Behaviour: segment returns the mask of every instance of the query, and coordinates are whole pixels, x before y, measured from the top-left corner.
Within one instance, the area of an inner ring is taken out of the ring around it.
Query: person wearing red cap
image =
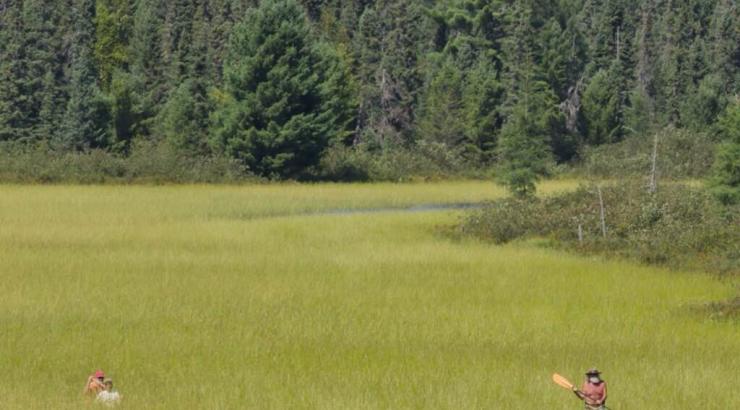
[[[605,403],[607,398],[607,391],[606,382],[600,378],[601,372],[594,367],[586,372],[586,378],[580,390],[573,386],[573,391],[580,399],[584,401],[585,410],[602,410],[606,409]]]
[[[94,374],[89,376],[87,380],[83,394],[91,398],[97,396],[97,394],[105,389],[104,381],[105,375],[102,370],[97,370]]]

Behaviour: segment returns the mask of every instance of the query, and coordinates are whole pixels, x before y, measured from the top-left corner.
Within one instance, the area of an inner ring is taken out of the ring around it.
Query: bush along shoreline
[[[126,155],[109,152],[97,149],[80,152],[61,152],[53,150],[46,144],[26,144],[0,143],[0,183],[73,184],[142,184],[227,183],[253,182],[260,180],[235,160],[221,156],[197,156],[162,142],[137,141]]]
[[[704,188],[680,183],[663,184],[651,191],[642,180],[626,180],[602,185],[584,184],[574,191],[549,197],[520,199],[508,198],[492,202],[482,209],[473,212],[463,219],[459,227],[460,234],[501,244],[520,239],[544,238],[556,248],[575,251],[579,253],[624,257],[644,263],[665,266],[673,269],[705,271],[721,277],[734,279],[740,276],[740,206],[723,204]],[[740,307],[735,299],[724,304],[716,304],[719,310],[725,311],[725,316],[740,317]]]

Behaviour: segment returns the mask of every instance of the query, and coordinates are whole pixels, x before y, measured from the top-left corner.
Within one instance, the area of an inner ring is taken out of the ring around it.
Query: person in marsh
[[[101,370],[97,370],[94,374],[89,376],[86,383],[85,387],[83,391],[83,395],[92,398],[96,397],[105,388],[104,383],[105,373]]]
[[[601,373],[598,369],[592,368],[586,372],[586,378],[580,390],[574,386],[573,391],[580,399],[584,401],[584,409],[589,410],[602,410],[607,409],[605,405],[607,397],[607,389],[606,382],[600,378]]]
[[[122,398],[118,391],[113,390],[113,381],[110,379],[106,379],[104,382],[104,390],[99,392],[95,400],[96,403],[100,403],[108,407],[113,407],[119,404]]]

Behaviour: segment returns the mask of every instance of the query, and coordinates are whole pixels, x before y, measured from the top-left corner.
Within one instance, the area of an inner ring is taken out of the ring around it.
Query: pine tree
[[[439,50],[425,60],[430,72],[421,102],[418,126],[418,138],[442,143],[472,166],[490,162],[498,134],[503,122],[502,107],[506,93],[499,80],[501,65],[501,43],[505,34],[501,27],[503,18],[498,2],[464,0],[460,2],[441,3],[429,13],[436,24],[433,47]]]
[[[31,139],[31,122],[28,115],[30,109],[26,104],[24,79],[26,70],[25,65],[26,51],[24,45],[25,37],[23,27],[22,4],[19,0],[5,5],[4,11],[0,16],[0,141],[27,141]]]
[[[426,93],[418,126],[418,132],[421,139],[445,145],[450,150],[454,151],[459,149],[465,139],[466,129],[464,97],[463,93],[465,85],[463,71],[452,62],[446,58],[432,80]]]
[[[619,83],[619,73],[621,66],[616,62],[609,70],[600,70],[593,76],[584,92],[582,103],[582,110],[584,121],[584,134],[586,142],[593,145],[616,142],[620,140],[623,135],[623,116],[620,92],[622,87]]]
[[[97,85],[98,75],[94,61],[94,55],[93,51],[95,36],[94,22],[95,14],[95,2],[91,0],[76,0],[73,12],[77,17],[74,32],[74,38],[70,70],[70,92],[62,132],[58,140],[58,145],[63,149],[107,148],[110,144],[109,135],[111,124],[108,103],[104,98]]]
[[[727,204],[740,203],[740,98],[735,97],[734,101],[731,102],[721,116],[717,125],[717,133],[721,140],[721,144],[718,147],[712,174],[710,184],[715,195],[723,202]]]
[[[108,92],[116,70],[127,71],[130,63],[129,39],[131,35],[132,23],[132,7],[131,0],[97,0],[96,5],[95,23],[96,39],[94,48],[96,64],[98,68],[102,90]]]
[[[208,93],[214,79],[211,61],[212,54],[209,49],[210,35],[206,2],[177,2],[170,5],[173,23],[165,22],[165,27],[172,25],[169,36],[173,42],[170,46],[174,55],[168,74],[169,91],[167,100],[159,114],[158,132],[176,147],[196,155],[207,153],[207,136],[212,106]]]
[[[635,35],[635,54],[634,75],[635,83],[628,95],[629,104],[625,109],[625,133],[638,136],[647,136],[655,127],[655,102],[652,93],[653,86],[655,58],[655,46],[653,26],[655,15],[655,7],[652,1],[647,1],[640,7],[640,16]]]
[[[473,164],[487,165],[494,160],[496,145],[505,119],[504,104],[506,96],[506,89],[498,79],[499,72],[495,67],[495,62],[483,57],[467,74],[466,85],[464,91],[465,121],[466,119],[465,138],[462,149],[464,157],[471,160]]]
[[[136,97],[137,105],[133,108],[137,114],[138,120],[134,127],[134,133],[138,135],[150,135],[155,127],[155,119],[167,97],[167,89],[165,76],[166,64],[163,57],[162,34],[162,26],[165,2],[161,0],[151,0],[137,3],[133,19],[132,36],[130,44],[131,62],[130,70],[136,85]]]
[[[372,142],[380,146],[389,146],[411,143],[413,138],[413,128],[418,100],[418,92],[422,85],[422,77],[419,71],[419,57],[422,33],[421,29],[423,17],[417,3],[403,0],[381,0],[375,4],[375,8],[366,10],[361,21],[361,33],[358,37],[361,47],[359,64],[366,65],[360,73],[361,88],[360,105],[362,111],[359,116]]]
[[[709,44],[708,59],[708,66],[714,68],[714,73],[719,79],[723,85],[722,94],[731,95],[740,92],[740,44],[740,30],[736,29],[740,26],[740,10],[735,0],[717,0],[711,18],[707,35]]]
[[[536,179],[545,174],[552,159],[550,144],[550,138],[558,123],[562,122],[562,117],[557,109],[557,99],[547,83],[539,77],[534,65],[534,42],[532,26],[532,9],[521,3],[514,12],[508,32],[505,51],[508,64],[506,68],[509,90],[507,119],[502,128],[498,143],[498,154],[500,162],[500,171],[499,178],[517,197],[526,197],[534,194]]]
[[[162,26],[163,52],[163,59],[167,62],[166,71],[166,87],[168,91],[174,89],[184,80],[189,77],[189,61],[191,57],[194,34],[193,30],[195,14],[197,9],[197,2],[190,0],[174,0],[165,3],[165,17]]]
[[[331,96],[344,85],[335,83],[343,78],[337,70],[342,66],[335,56],[326,53],[311,34],[303,8],[294,0],[281,0],[262,4],[246,16],[243,22],[235,26],[224,70],[226,97],[215,115],[216,130],[212,143],[214,147],[244,162],[253,172],[264,176],[288,178],[300,177],[309,168],[317,164],[323,151],[332,140],[345,138],[350,126],[346,120],[354,110],[350,102],[337,100]]]
[[[552,156],[549,137],[552,125],[559,122],[555,96],[549,89],[546,83],[539,81],[530,84],[531,79],[524,77],[519,101],[512,109],[502,129],[498,144],[498,149],[500,164],[499,180],[506,185],[515,196],[522,197],[532,196],[535,192],[535,183],[539,177],[546,175],[552,162]]]
[[[137,92],[138,84],[133,75],[121,70],[115,70],[108,91],[108,102],[110,105],[110,111],[112,126],[114,132],[110,145],[112,150],[125,153],[129,151],[132,142],[135,134],[137,124],[140,120],[140,114],[136,108],[140,106]]]
[[[374,8],[368,8],[363,13],[359,21],[359,27],[355,42],[357,69],[357,75],[359,83],[359,91],[358,95],[359,103],[357,116],[358,126],[355,138],[356,143],[361,141],[375,143],[380,142],[381,138],[377,133],[382,135],[384,131],[377,129],[380,124],[378,119],[381,115],[380,106],[381,92],[376,83],[376,75],[381,62],[383,46],[382,36],[384,28],[380,17]]]
[[[47,5],[39,0],[29,0],[24,2],[11,2],[7,4],[0,28],[0,42],[4,43],[0,51],[0,69],[3,73],[0,90],[0,140],[7,139],[27,142],[47,139],[55,136],[62,113],[59,107],[63,106],[64,98],[63,85],[61,81],[63,74],[63,62],[59,57],[61,45],[60,37],[55,26],[59,19],[59,5]]]

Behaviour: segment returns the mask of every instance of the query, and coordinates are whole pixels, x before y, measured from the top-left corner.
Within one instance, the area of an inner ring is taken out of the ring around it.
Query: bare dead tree
[[[658,133],[654,133],[654,142],[653,146],[651,170],[649,184],[648,189],[649,193],[654,194],[657,190],[657,166],[658,144]]]
[[[578,115],[581,107],[581,100],[580,96],[583,83],[583,77],[581,77],[574,86],[569,87],[568,91],[568,95],[566,99],[560,103],[559,107],[561,112],[566,116],[566,128],[571,132],[576,132]]]
[[[598,194],[599,198],[600,210],[600,219],[602,234],[603,237],[606,238],[607,232],[605,220],[605,210],[602,193],[600,186],[598,186],[597,189]]]

